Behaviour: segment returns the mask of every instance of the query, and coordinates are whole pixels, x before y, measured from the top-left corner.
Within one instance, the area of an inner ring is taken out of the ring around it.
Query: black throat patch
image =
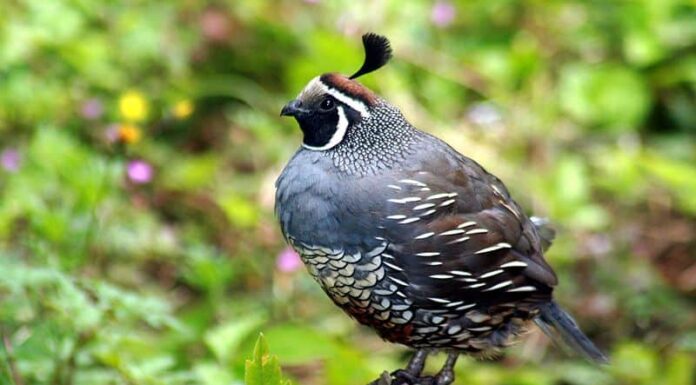
[[[334,109],[331,113],[323,114],[314,114],[307,116],[297,118],[297,120],[303,133],[303,144],[312,148],[321,148],[327,145],[337,130],[338,128],[339,119],[338,110]]]

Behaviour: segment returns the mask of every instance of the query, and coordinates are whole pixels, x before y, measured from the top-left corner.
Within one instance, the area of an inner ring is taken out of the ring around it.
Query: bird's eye
[[[334,108],[335,104],[333,100],[331,98],[327,98],[323,100],[320,105],[320,109],[325,110],[323,111],[328,111]]]

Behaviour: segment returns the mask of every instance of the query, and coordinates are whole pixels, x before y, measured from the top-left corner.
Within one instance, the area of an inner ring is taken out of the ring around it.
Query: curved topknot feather
[[[362,39],[365,51],[365,59],[361,68],[350,77],[350,79],[354,79],[365,74],[375,71],[385,65],[392,58],[392,49],[389,41],[386,37],[373,33],[367,33],[362,36]]]

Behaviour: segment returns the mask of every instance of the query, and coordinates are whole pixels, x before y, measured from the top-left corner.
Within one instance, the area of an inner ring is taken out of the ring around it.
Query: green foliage
[[[290,385],[290,381],[282,379],[281,369],[277,357],[270,354],[267,342],[262,333],[258,339],[254,348],[253,356],[253,360],[247,360],[245,366],[245,381],[246,385]]]
[[[635,71],[617,66],[593,66],[581,64],[573,64],[564,69],[561,74],[559,89],[562,107],[572,116],[585,124],[603,126],[613,130],[630,130],[645,119],[650,103],[650,97],[648,89],[642,78]]]
[[[299,145],[301,134],[293,121],[278,117],[280,107],[317,74],[330,71],[352,73],[363,59],[358,35],[366,30],[386,34],[393,42],[396,57],[387,67],[360,80],[398,106],[414,124],[441,137],[500,177],[530,214],[550,217],[559,234],[547,257],[559,274],[558,300],[574,314],[588,334],[613,356],[613,365],[601,370],[564,355],[535,333],[497,362],[462,359],[457,366],[459,382],[473,385],[548,384],[686,384],[695,382],[694,265],[696,258],[696,8],[691,0],[639,0],[628,2],[465,0],[299,1],[222,0],[210,3],[182,0],[162,1],[0,0],[0,340],[0,384],[50,385],[231,385],[245,382],[245,358],[256,351],[247,375],[281,381],[278,361],[295,384],[361,385],[405,363],[404,348],[387,344],[339,312],[287,251],[273,215],[274,178]],[[279,358],[271,358],[263,342],[253,343],[262,330]],[[434,372],[443,358],[436,357],[427,370]]]

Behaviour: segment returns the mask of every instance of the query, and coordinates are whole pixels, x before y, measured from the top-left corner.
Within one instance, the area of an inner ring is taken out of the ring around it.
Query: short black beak
[[[301,105],[302,105],[301,101],[297,100],[292,100],[282,108],[280,115],[283,116],[296,116],[300,111],[301,113]]]

